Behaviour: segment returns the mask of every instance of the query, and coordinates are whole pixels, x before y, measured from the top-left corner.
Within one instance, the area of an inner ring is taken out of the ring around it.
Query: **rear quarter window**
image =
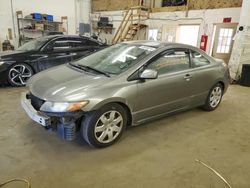
[[[205,66],[210,64],[210,61],[205,57],[201,54],[199,52],[193,51],[191,55],[192,63],[192,67],[196,68],[199,67]]]

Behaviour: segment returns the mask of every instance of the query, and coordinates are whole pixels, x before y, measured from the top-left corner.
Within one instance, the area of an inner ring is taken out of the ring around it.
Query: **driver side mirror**
[[[152,69],[145,69],[141,74],[139,77],[139,78],[144,79],[156,79],[158,76],[158,72],[156,70]]]

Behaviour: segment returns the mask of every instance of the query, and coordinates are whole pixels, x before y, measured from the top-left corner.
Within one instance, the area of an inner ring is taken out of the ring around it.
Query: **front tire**
[[[207,98],[206,103],[203,107],[204,110],[208,111],[212,111],[216,109],[219,105],[222,99],[223,93],[223,88],[222,84],[218,83],[217,84],[213,86],[210,90]]]
[[[34,72],[31,67],[27,64],[23,63],[19,63],[11,66],[8,73],[8,81],[10,85],[16,87],[25,86],[26,84],[26,83],[31,76],[33,76]]]
[[[118,104],[114,103],[113,104],[109,104],[104,106],[98,110],[91,113],[87,115],[86,116],[82,121],[81,128],[81,133],[84,140],[91,146],[100,148],[109,146],[115,143],[121,136],[127,124],[127,116],[126,112],[122,106]]]

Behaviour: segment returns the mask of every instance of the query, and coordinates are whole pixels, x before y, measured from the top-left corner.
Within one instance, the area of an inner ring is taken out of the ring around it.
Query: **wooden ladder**
[[[149,17],[149,10],[147,7],[141,6],[135,6],[137,7],[132,7],[128,10],[126,11],[122,21],[117,30],[113,38],[112,43],[114,44],[119,42],[133,40],[136,35],[138,31],[148,26],[146,25],[145,24],[145,19],[146,21]]]

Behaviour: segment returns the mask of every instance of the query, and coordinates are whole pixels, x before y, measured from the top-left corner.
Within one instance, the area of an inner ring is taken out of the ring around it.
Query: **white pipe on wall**
[[[79,33],[79,23],[90,24],[91,26],[91,0],[75,0],[75,7],[76,23],[76,28],[78,29],[76,29]]]
[[[13,1],[13,0],[10,1],[11,5],[11,12],[12,18],[13,30],[14,38],[16,38],[16,34],[15,23],[14,18],[15,20],[14,14]]]

